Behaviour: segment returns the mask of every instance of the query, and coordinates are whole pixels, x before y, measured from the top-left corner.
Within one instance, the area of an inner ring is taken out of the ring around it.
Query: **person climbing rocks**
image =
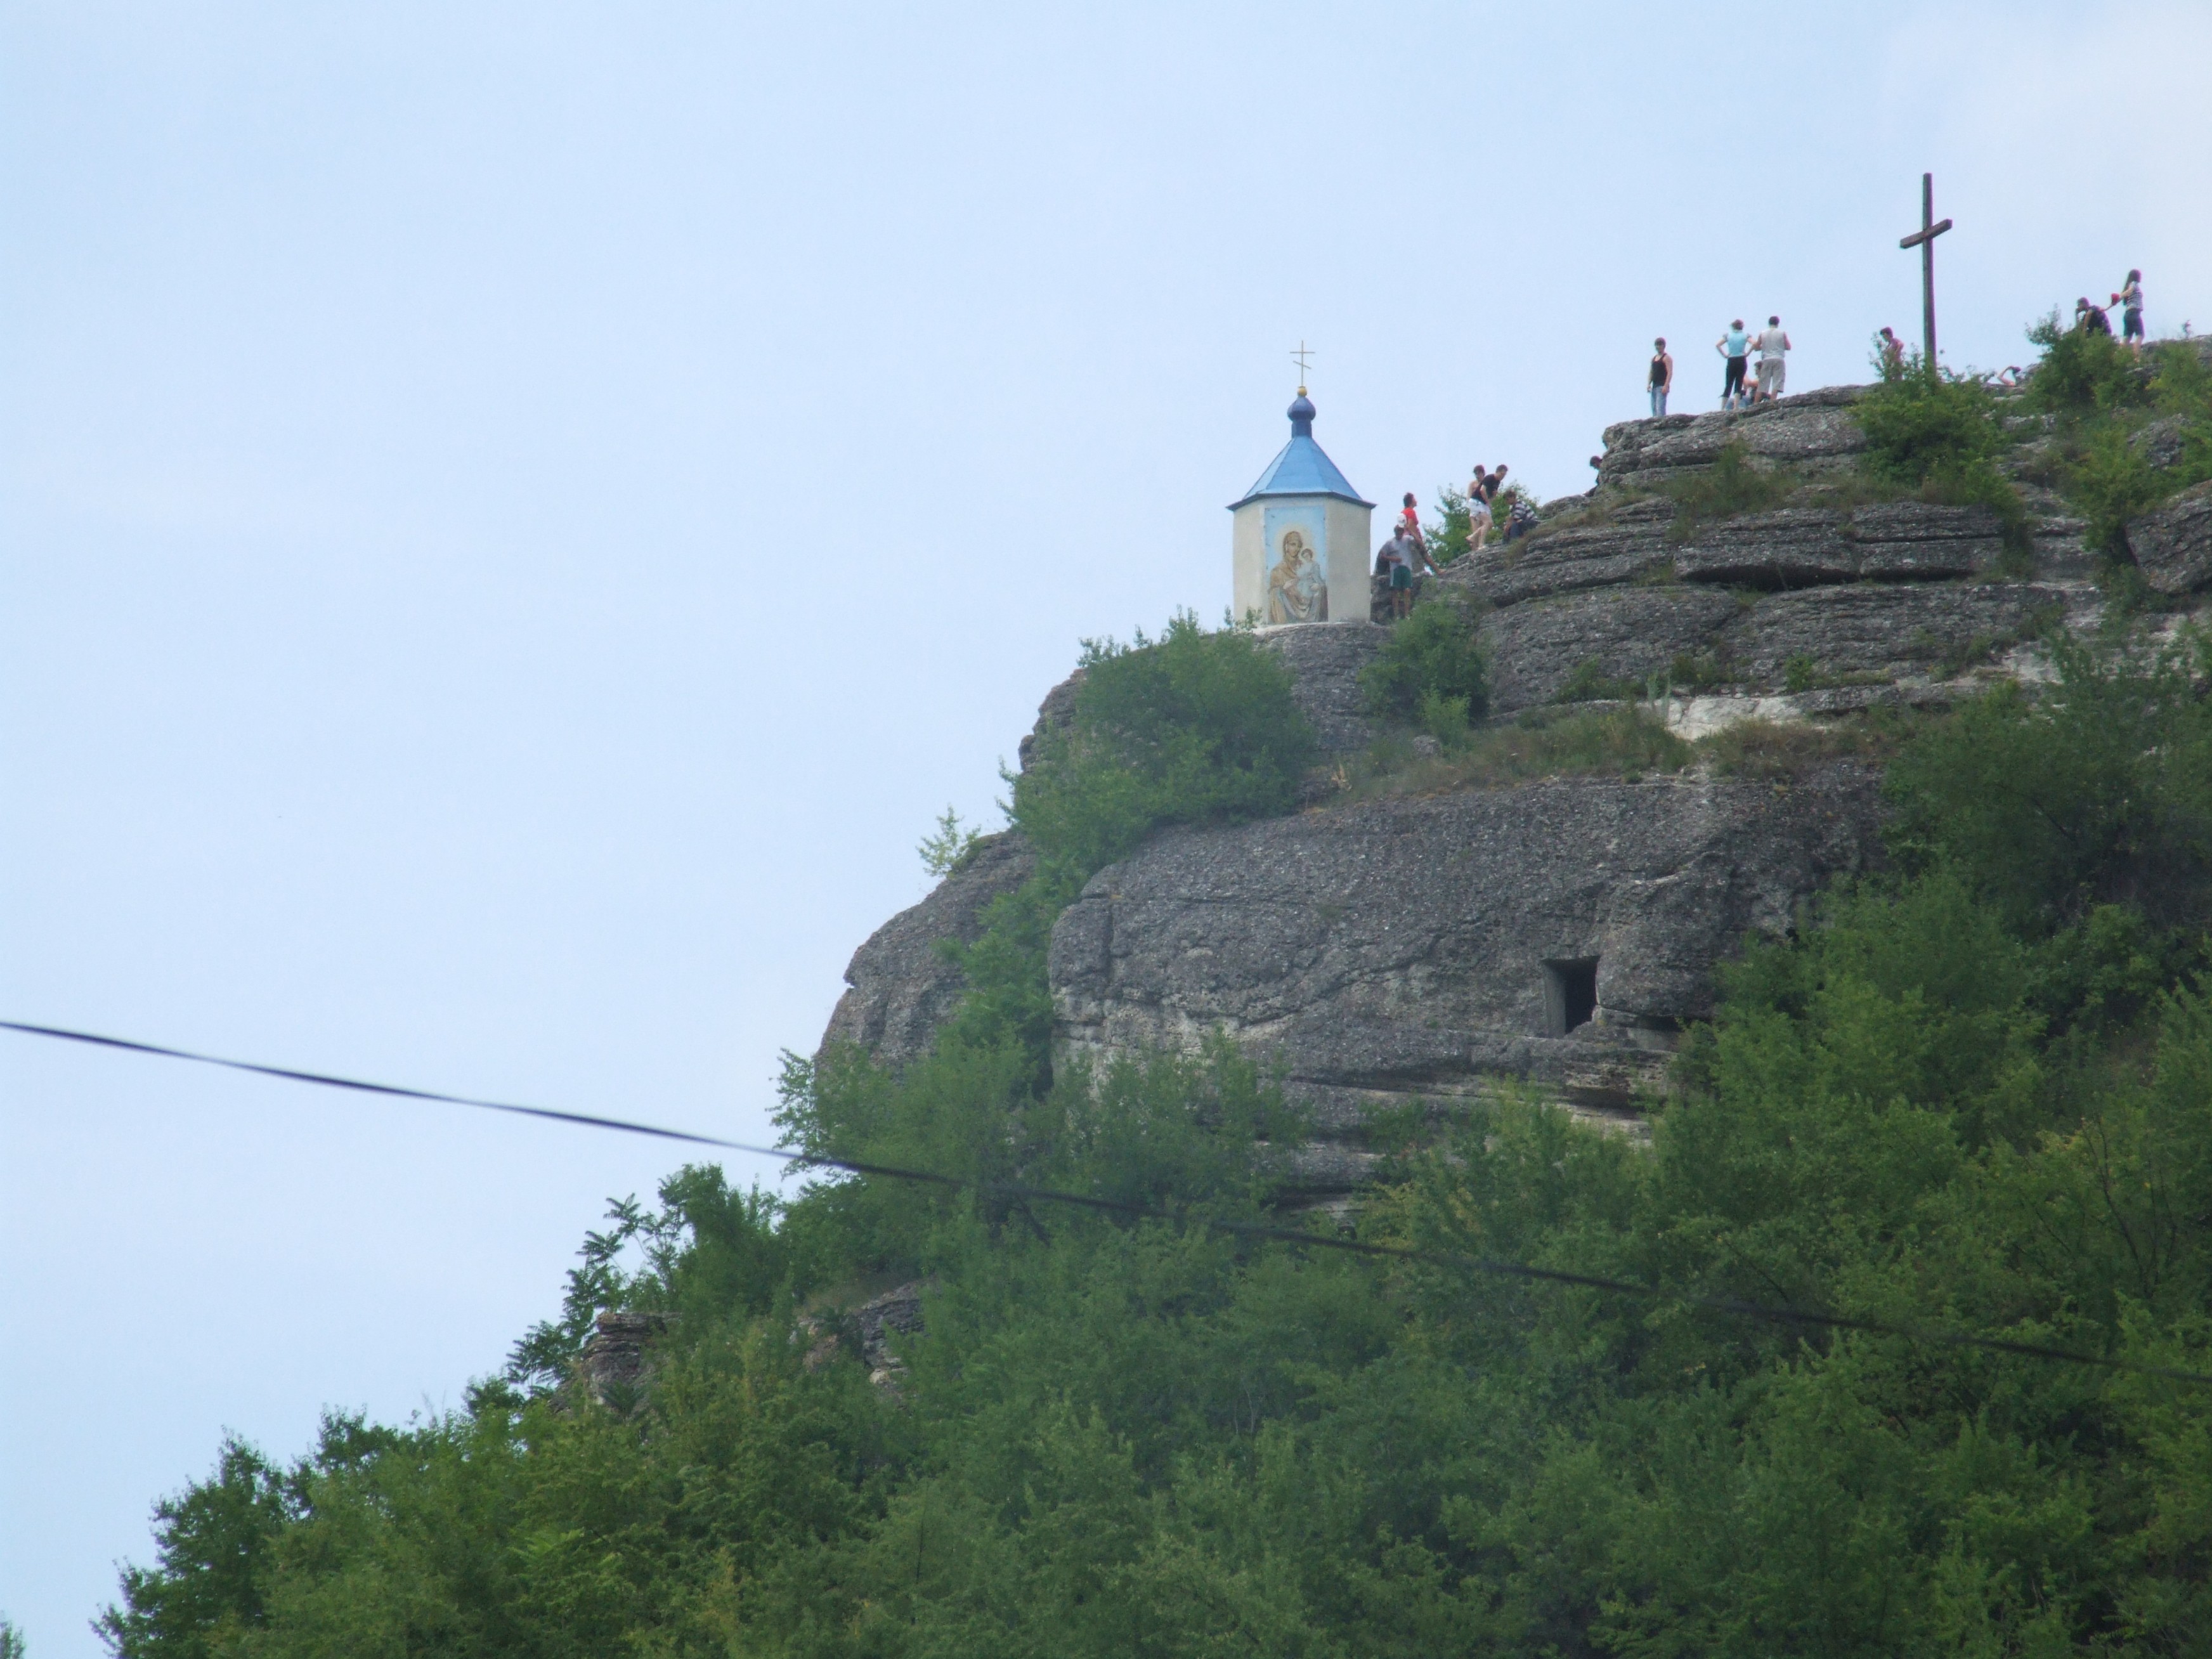
[[[2123,340],[2139,356],[2144,343],[2143,296],[2140,270],[2130,269],[2122,291],[2112,295],[2112,303],[2123,307]]]
[[[1495,523],[1492,504],[1503,483],[1507,466],[1502,463],[1494,473],[1486,473],[1482,463],[1476,463],[1468,495],[1470,520],[1469,547],[1471,551],[1482,550]]]
[[[1785,376],[1785,356],[1792,349],[1790,338],[1780,325],[1778,315],[1771,315],[1767,327],[1756,337],[1759,356],[1757,369],[1757,397],[1759,401],[1771,402],[1783,395]]]
[[[2092,304],[2085,295],[2077,299],[2075,315],[2076,327],[2087,334],[2100,334],[2109,338],[2112,333],[2108,314],[2105,308]]]
[[[1654,353],[1649,368],[1648,384],[1650,416],[1662,418],[1667,413],[1667,404],[1674,373],[1674,361],[1668,350],[1665,337],[1655,338]]]
[[[1751,342],[1741,319],[1733,321],[1715,348],[1726,360],[1723,402],[1723,410],[1735,410],[1747,402],[1745,389],[1745,372]]]
[[[1903,342],[1895,335],[1892,327],[1885,325],[1879,331],[1881,368],[1884,380],[1894,380],[1902,374],[1904,364],[1905,349]]]

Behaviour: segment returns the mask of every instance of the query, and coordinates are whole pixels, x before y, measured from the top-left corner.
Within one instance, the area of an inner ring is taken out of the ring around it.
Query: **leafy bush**
[[[2087,540],[2092,550],[2103,553],[2131,558],[2126,528],[2128,522],[2156,504],[2170,489],[2122,428],[2109,426],[2096,431],[2068,470],[2065,493],[2087,521]]]
[[[1247,631],[1208,632],[1186,612],[1174,618],[1158,641],[1086,641],[1073,718],[1067,726],[1043,733],[1027,770],[1012,778],[1012,821],[1048,860],[1065,860],[1085,876],[1131,852],[1153,829],[1173,823],[1233,822],[1291,811],[1300,780],[1316,754],[1315,733],[1293,698],[1290,671]]]
[[[1643,694],[1641,684],[1607,676],[1601,659],[1594,656],[1579,661],[1552,696],[1552,702],[1561,705],[1603,701],[1633,701]]]
[[[2027,337],[2043,353],[2027,380],[2026,399],[2029,408],[2075,420],[2100,412],[2146,405],[2150,402],[2148,376],[2132,352],[2110,335],[2063,325],[2056,308],[2028,330]]]
[[[1892,769],[1896,849],[1909,869],[1951,869],[2023,936],[2040,937],[2105,903],[2128,902],[2162,927],[2212,920],[2212,706],[2199,697],[2184,662],[2171,655],[2147,664],[2096,652],[2054,635],[2061,680],[2037,701],[2008,683],[1925,732],[1901,753]]]
[[[963,824],[957,811],[949,805],[933,831],[918,844],[917,851],[927,872],[939,879],[963,866],[973,857],[985,836],[980,828]]]
[[[1486,712],[1488,692],[1487,663],[1480,639],[1480,605],[1471,597],[1452,594],[1427,599],[1390,629],[1376,656],[1361,672],[1360,685],[1371,709],[1385,717],[1412,719],[1419,715],[1425,700],[1431,697],[1462,703],[1462,720],[1479,718]]]
[[[2002,448],[2002,438],[1988,389],[1978,378],[1907,374],[1870,387],[1850,409],[1868,441],[1863,465],[1879,480],[1909,488],[1963,478],[1986,465]]]
[[[1472,532],[1472,517],[1467,496],[1448,485],[1439,490],[1437,501],[1438,518],[1425,527],[1424,538],[1431,558],[1441,568],[1465,555],[1469,550]]]

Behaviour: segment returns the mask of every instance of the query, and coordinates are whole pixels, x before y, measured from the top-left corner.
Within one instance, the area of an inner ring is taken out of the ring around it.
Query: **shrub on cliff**
[[[993,901],[975,941],[940,946],[963,968],[969,992],[939,1042],[970,1048],[1011,1048],[1025,1057],[1027,1074],[1016,1094],[1032,1097],[1051,1087],[1049,1047],[1054,1012],[1044,970],[1053,922],[1095,872],[1129,854],[1152,830],[1170,823],[1236,822],[1291,811],[1300,781],[1316,754],[1316,733],[1293,699],[1290,671],[1246,629],[1207,630],[1185,612],[1174,617],[1158,640],[1085,641],[1080,682],[1068,720],[1042,733],[1023,772],[1009,775],[1012,822],[1039,853],[1037,872],[1018,890]]]
[[[1931,726],[1902,752],[1890,771],[1890,790],[1899,809],[1893,843],[1909,869],[1953,869],[2024,935],[2038,937],[2080,921],[2098,906],[2124,902],[2160,926],[2201,926],[2212,916],[2212,705],[2197,696],[2187,663],[2173,655],[2146,663],[2101,653],[2059,636],[2052,641],[2062,674],[2058,684],[2033,702],[2009,684]]]
[[[1175,823],[1231,822],[1272,816],[1291,810],[1300,780],[1317,753],[1313,729],[1294,701],[1290,670],[1246,630],[1207,631],[1187,611],[1174,617],[1156,641],[1139,634],[1128,646],[1111,640],[1085,641],[1073,718],[1066,726],[1043,733],[1027,770],[1012,777],[1012,820],[1048,860],[1064,861],[1085,876],[1127,854],[1155,828]]]
[[[1431,599],[1418,605],[1409,617],[1392,627],[1376,655],[1360,673],[1361,688],[1373,711],[1388,718],[1411,721],[1441,706],[1455,706],[1459,724],[1482,716],[1487,710],[1488,669],[1479,632],[1480,605],[1473,598],[1454,594]]]
[[[2148,406],[2150,376],[2135,354],[2108,334],[2063,326],[2056,308],[2028,329],[2027,338],[2041,349],[2042,356],[2027,379],[2025,398],[2030,408],[2069,420],[2130,407]]]
[[[2055,310],[2028,331],[2043,354],[2027,380],[2025,400],[2029,407],[2054,418],[2058,453],[2054,477],[2070,504],[2087,520],[2089,545],[2124,562],[2132,556],[2125,526],[2171,494],[2212,475],[2212,366],[2195,342],[2169,341],[2149,344],[2139,356],[2106,334],[2061,326]],[[2138,434],[2155,418],[2172,429],[2167,464],[2155,465]]]
[[[1906,373],[1885,380],[1868,391],[1852,407],[1852,415],[1867,436],[1865,468],[1881,482],[1910,488],[1966,479],[1985,469],[2003,445],[1990,394],[1980,379]]]

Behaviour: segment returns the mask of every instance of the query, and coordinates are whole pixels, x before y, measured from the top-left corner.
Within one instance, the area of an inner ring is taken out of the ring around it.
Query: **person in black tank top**
[[[1668,395],[1670,392],[1674,371],[1674,362],[1667,349],[1666,340],[1662,337],[1656,339],[1654,355],[1650,362],[1647,381],[1651,416],[1658,417],[1666,416]]]

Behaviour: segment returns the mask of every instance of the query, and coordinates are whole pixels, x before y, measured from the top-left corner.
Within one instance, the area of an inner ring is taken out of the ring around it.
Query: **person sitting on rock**
[[[1529,533],[1537,526],[1538,515],[1533,502],[1523,494],[1516,494],[1513,496],[1504,541],[1510,544]]]

